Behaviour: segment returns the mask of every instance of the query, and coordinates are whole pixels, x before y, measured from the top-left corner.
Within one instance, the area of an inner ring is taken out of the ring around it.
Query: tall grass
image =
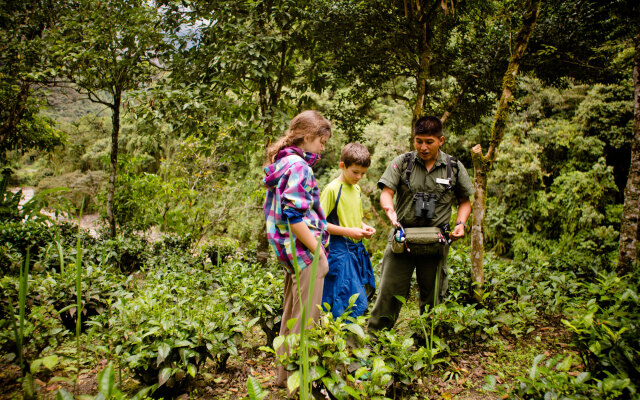
[[[309,286],[307,296],[307,305],[303,304],[302,293],[300,285],[300,274],[301,270],[297,262],[294,235],[290,226],[288,223],[288,228],[291,241],[291,249],[297,288],[298,298],[301,308],[300,319],[301,317],[300,326],[299,343],[301,359],[299,378],[300,399],[306,400],[310,398],[312,387],[312,383],[309,364],[309,350],[306,338],[307,320],[310,313],[317,274],[319,257],[322,245],[320,236],[317,241],[317,246],[314,255],[312,264],[306,268],[311,268],[311,273],[309,277]],[[287,385],[291,390],[291,385],[287,381]],[[282,321],[282,323],[288,323],[288,321]]]

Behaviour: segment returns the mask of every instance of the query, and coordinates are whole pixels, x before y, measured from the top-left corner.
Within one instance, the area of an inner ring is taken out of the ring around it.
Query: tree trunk
[[[482,160],[478,157],[473,157],[475,174],[474,179],[474,186],[475,192],[472,205],[473,211],[471,233],[471,283],[470,292],[473,298],[478,302],[482,302],[484,279],[483,261],[484,251],[484,247],[483,226],[486,209],[486,199],[487,177],[485,170],[482,166]]]
[[[620,232],[620,237],[618,261],[618,273],[622,275],[632,272],[634,264],[638,262],[638,256],[640,244],[639,216],[640,212],[640,28],[635,41],[635,50],[633,74],[634,88],[634,112],[633,139],[631,155],[631,162],[627,182],[624,193],[624,204]]]
[[[428,21],[421,22],[421,31],[418,52],[419,50],[419,69],[416,76],[417,93],[416,100],[413,110],[411,127],[412,129],[418,119],[422,116],[426,95],[427,88],[426,88],[429,71],[429,66],[431,58],[432,45],[431,41],[433,36]]]
[[[487,154],[483,155],[479,145],[475,146],[472,152],[472,156],[474,167],[474,186],[476,191],[472,207],[473,215],[471,260],[472,296],[477,301],[482,302],[484,278],[483,264],[484,240],[482,231],[486,209],[486,194],[487,182],[493,163],[496,158],[496,153],[505,133],[509,109],[513,99],[513,91],[515,87],[515,79],[519,66],[535,24],[539,10],[540,0],[530,0],[520,30],[517,35],[513,53],[503,79],[503,89],[498,108],[495,115],[490,144]]]
[[[25,111],[30,89],[29,83],[21,82],[20,85],[20,90],[17,96],[6,121],[3,121],[0,131],[0,149],[8,148],[10,146],[6,146],[5,142],[11,140],[12,136],[15,136],[15,131],[24,116]],[[6,154],[3,150],[0,156],[0,165],[4,164],[6,160]]]
[[[107,194],[107,208],[106,212],[109,225],[109,233],[112,238],[115,238],[116,234],[116,221],[114,213],[114,198],[117,175],[118,142],[120,123],[121,90],[117,89],[115,90],[112,112],[112,131],[111,144],[110,167],[110,171]]]

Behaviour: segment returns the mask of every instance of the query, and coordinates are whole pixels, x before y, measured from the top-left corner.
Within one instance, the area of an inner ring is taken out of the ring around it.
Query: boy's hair
[[[344,163],[347,168],[353,164],[367,168],[370,166],[371,162],[370,158],[370,154],[367,148],[362,144],[353,142],[346,145],[342,150],[341,154],[340,161]]]
[[[289,128],[285,133],[285,135],[272,144],[267,149],[267,163],[273,163],[278,153],[284,148],[292,146],[300,146],[304,141],[307,136],[316,137],[322,137],[331,138],[331,123],[318,112],[313,110],[307,110],[298,114],[290,121]]]
[[[419,135],[429,135],[437,137],[442,137],[443,133],[442,122],[438,117],[432,116],[423,116],[416,121],[414,125],[414,136]]]

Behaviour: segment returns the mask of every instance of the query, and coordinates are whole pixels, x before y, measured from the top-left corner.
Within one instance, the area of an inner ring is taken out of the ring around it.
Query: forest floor
[[[420,384],[409,387],[410,392],[402,392],[398,389],[392,397],[400,399],[444,399],[466,400],[501,399],[499,395],[483,389],[486,384],[485,376],[495,375],[499,384],[507,383],[512,387],[517,385],[517,376],[526,376],[534,357],[539,354],[552,355],[571,352],[570,335],[558,321],[546,321],[546,323],[535,326],[535,330],[522,338],[499,339],[477,344],[473,347],[460,349],[446,366],[438,368]],[[255,377],[268,394],[266,399],[279,399],[286,398],[285,390],[272,385],[275,377],[275,362],[273,356],[259,349],[265,344],[265,336],[257,327],[244,337],[245,345],[238,355],[230,357],[225,371],[206,370],[212,366],[205,365],[205,370],[192,385],[175,399],[241,399],[247,396],[246,383],[249,375]],[[72,393],[81,394],[97,394],[97,376],[107,363],[106,359],[93,359],[88,354],[78,380],[78,386],[74,389],[70,377],[75,376],[68,371],[75,363],[72,358],[74,350],[69,349],[69,358],[61,363],[58,369],[47,375],[37,374],[35,380],[38,397],[42,399],[55,399],[58,389],[63,388]],[[0,363],[0,400],[20,398],[19,370],[14,364]],[[133,394],[144,387],[139,382],[128,376],[125,369],[121,386],[122,390]],[[406,316],[399,321],[398,329],[403,329],[409,320]]]

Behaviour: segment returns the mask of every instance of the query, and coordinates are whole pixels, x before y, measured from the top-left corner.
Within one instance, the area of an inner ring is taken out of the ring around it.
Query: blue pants
[[[370,290],[375,289],[375,280],[369,255],[362,242],[355,243],[346,237],[331,235],[328,255],[329,271],[325,278],[322,300],[323,305],[327,303],[332,314],[336,318],[344,313],[348,306],[350,297],[357,293],[358,295],[354,305],[350,310],[349,315],[355,317],[363,315],[368,306],[367,291],[365,285],[370,286]]]

